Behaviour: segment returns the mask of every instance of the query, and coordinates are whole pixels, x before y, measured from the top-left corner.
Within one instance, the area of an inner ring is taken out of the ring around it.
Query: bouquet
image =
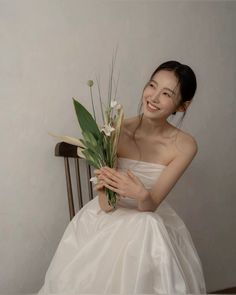
[[[124,116],[123,107],[116,101],[115,97],[112,98],[112,71],[109,83],[108,100],[107,105],[104,105],[102,101],[100,89],[98,81],[98,87],[99,99],[102,117],[102,126],[98,125],[97,123],[93,98],[92,89],[94,83],[91,79],[86,83],[89,86],[93,111],[93,115],[78,101],[72,97],[73,103],[78,121],[81,129],[82,137],[79,139],[67,136],[59,136],[49,133],[52,136],[59,138],[63,141],[77,146],[77,153],[79,157],[86,159],[91,166],[98,169],[103,166],[107,166],[111,168],[115,168],[117,163],[117,149],[120,132]],[[116,209],[117,199],[117,194],[106,187],[105,190],[109,205]],[[89,180],[96,184],[97,182],[97,177],[93,177]]]

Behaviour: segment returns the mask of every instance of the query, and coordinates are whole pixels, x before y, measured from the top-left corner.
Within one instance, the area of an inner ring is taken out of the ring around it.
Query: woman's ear
[[[191,101],[186,101],[180,105],[176,110],[176,112],[183,112],[188,108],[191,103]]]

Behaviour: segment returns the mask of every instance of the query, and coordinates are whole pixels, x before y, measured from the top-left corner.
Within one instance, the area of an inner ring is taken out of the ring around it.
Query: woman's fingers
[[[110,178],[111,179],[112,179],[117,182],[120,180],[124,179],[124,175],[118,172],[113,168],[112,168],[105,166],[106,167],[102,167],[99,169],[94,169],[94,174],[98,177],[102,175],[103,175]]]
[[[115,188],[119,187],[118,186],[118,183],[117,182],[114,178],[110,176],[111,177],[104,175],[103,177],[102,175],[98,177],[99,181],[103,181],[105,185],[106,184],[109,184]]]
[[[110,185],[106,183],[105,182],[104,186],[113,191],[117,193],[118,195],[122,195],[123,197],[123,191],[122,191],[119,189],[115,188]]]
[[[101,168],[102,173],[103,173],[109,177],[111,177],[116,181],[118,181],[122,179],[124,177],[122,177],[123,175],[119,172],[112,168],[106,166]]]
[[[135,176],[137,175],[134,175],[128,168],[127,173],[128,175],[134,182],[138,183],[139,181],[138,177]]]
[[[95,185],[95,190],[100,190],[104,187],[104,183],[103,182],[99,182],[99,183]]]

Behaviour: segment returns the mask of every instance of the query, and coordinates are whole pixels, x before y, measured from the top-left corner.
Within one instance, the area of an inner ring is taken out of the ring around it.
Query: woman
[[[106,167],[95,171],[99,181],[96,187],[98,195],[78,212],[68,226],[64,234],[47,272],[44,285],[39,293],[124,293],[128,294],[146,293],[169,294],[206,293],[205,283],[201,263],[189,233],[184,223],[168,203],[164,200],[193,159],[197,152],[197,143],[193,137],[170,124],[166,119],[177,112],[185,112],[192,100],[196,90],[196,77],[191,68],[176,61],[169,61],[160,65],[151,76],[143,91],[141,107],[143,111],[141,115],[124,120],[118,146],[118,155],[117,170]],[[119,197],[117,208],[113,209],[108,203],[104,191],[104,186],[118,193]]]

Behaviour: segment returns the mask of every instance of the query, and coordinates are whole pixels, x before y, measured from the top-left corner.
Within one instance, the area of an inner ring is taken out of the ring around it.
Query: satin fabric
[[[206,293],[206,289],[201,262],[188,230],[182,220],[165,199],[154,212],[140,212],[137,208],[137,201],[131,198],[121,198],[115,211],[107,213],[101,210],[96,196],[93,200],[89,201],[74,217],[66,229],[45,276],[45,282],[38,294],[59,293],[111,293],[136,294],[140,293],[151,294],[169,294]],[[118,171],[125,172],[128,168],[140,179],[148,190],[167,166],[159,164],[133,160],[125,158],[118,158]]]

